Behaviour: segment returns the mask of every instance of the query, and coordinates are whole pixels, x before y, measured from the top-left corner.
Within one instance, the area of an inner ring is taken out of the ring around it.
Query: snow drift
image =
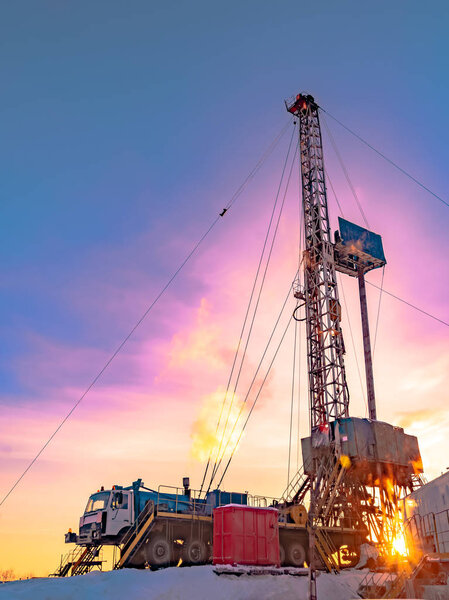
[[[157,571],[127,569],[102,573],[98,572],[63,579],[47,578],[13,582],[0,585],[0,600],[97,600],[104,598],[111,600],[130,598],[134,600],[185,600],[190,597],[199,600],[280,600],[307,600],[307,577],[301,577],[285,575],[240,576],[215,574],[212,565],[186,568],[169,568]],[[317,582],[319,600],[347,600],[358,598],[357,588],[366,571],[347,570],[338,575],[320,573]]]

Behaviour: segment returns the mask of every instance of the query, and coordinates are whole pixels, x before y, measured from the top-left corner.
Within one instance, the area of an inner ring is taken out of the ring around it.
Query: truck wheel
[[[145,547],[145,558],[149,565],[156,568],[169,566],[171,561],[171,546],[165,538],[161,537],[152,538]]]
[[[283,545],[281,543],[279,547],[280,565],[283,566],[285,565],[285,550]]]
[[[286,549],[286,560],[287,564],[296,567],[302,567],[306,558],[305,550],[302,544],[298,542],[290,542]]]
[[[190,565],[199,565],[203,564],[207,562],[208,554],[207,546],[204,541],[197,539],[190,540],[186,540],[184,544],[183,549],[182,556],[183,564]]]

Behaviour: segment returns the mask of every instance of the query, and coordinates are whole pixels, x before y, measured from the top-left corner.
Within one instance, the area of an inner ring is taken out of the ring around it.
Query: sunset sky
[[[0,403],[0,497],[4,496],[240,185],[289,118],[283,99],[304,90],[313,94],[319,104],[449,202],[447,76],[449,6],[444,2],[330,2],[205,2],[115,1],[78,2],[26,0],[2,5],[0,12],[2,129],[0,195]],[[43,576],[55,568],[65,547],[62,534],[71,526],[75,531],[89,495],[101,486],[127,485],[140,476],[148,486],[179,485],[187,474],[194,488],[200,486],[204,465],[197,443],[205,424],[217,420],[293,126],[287,132],[240,197],[215,228],[43,454],[0,509],[0,567]],[[372,230],[382,235],[386,257],[384,288],[448,322],[448,207],[412,182],[326,117]],[[428,479],[447,469],[449,422],[447,400],[449,356],[448,327],[383,294],[374,360],[378,416],[418,436]],[[278,496],[286,486],[294,329],[290,329],[224,482],[227,489]],[[239,407],[295,273],[298,255],[298,169],[294,169],[238,394]],[[356,349],[355,354],[344,309],[342,322],[353,416],[367,416],[354,355],[363,369],[357,283],[345,277],[343,283]],[[325,163],[346,219],[364,224],[323,125]],[[304,352],[301,376],[300,436],[309,433]],[[373,338],[379,292],[368,285],[368,298]],[[330,223],[335,230],[340,211],[329,189]],[[297,416],[295,404],[292,469],[297,467]],[[282,331],[294,307],[293,297],[278,330]],[[372,272],[366,279],[379,286],[382,273]],[[297,334],[304,341],[303,324]]]

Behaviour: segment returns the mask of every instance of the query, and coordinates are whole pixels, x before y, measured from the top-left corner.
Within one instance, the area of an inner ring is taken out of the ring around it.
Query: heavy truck
[[[184,478],[182,489],[168,486],[159,486],[157,490],[145,487],[141,479],[137,479],[129,486],[114,485],[109,491],[102,488],[89,497],[85,510],[79,521],[79,533],[68,532],[65,537],[66,543],[74,543],[87,548],[111,545],[120,547],[121,555],[115,567],[143,567],[147,565],[157,568],[178,564],[181,560],[183,564],[190,565],[206,564],[211,556],[212,538],[212,510],[219,505],[234,503],[246,506],[249,494],[213,490],[200,499],[198,493],[189,489],[189,478]]]
[[[251,495],[247,492],[229,492],[216,489],[208,492],[200,498],[200,492],[190,489],[189,478],[183,478],[183,488],[164,486],[153,489],[145,487],[140,478],[128,486],[115,485],[110,489],[101,488],[89,497],[85,510],[79,521],[79,533],[69,531],[65,536],[65,543],[74,543],[85,552],[78,552],[78,563],[71,561],[77,568],[73,574],[90,571],[89,566],[97,566],[99,551],[104,546],[118,546],[120,555],[113,568],[150,568],[155,569],[178,565],[188,566],[205,564],[212,561],[213,551],[213,528],[214,508],[231,504],[261,507],[274,507],[278,509],[280,553],[281,566],[301,567],[308,562],[308,542],[307,513],[306,508],[293,502],[287,503],[271,498]],[[318,534],[321,546],[322,567],[332,571],[358,562],[360,545],[366,541],[366,530],[354,528],[351,523],[341,523],[331,527],[321,529]],[[328,556],[336,552],[339,556],[332,564]],[[78,570],[83,566],[86,562],[84,571]]]

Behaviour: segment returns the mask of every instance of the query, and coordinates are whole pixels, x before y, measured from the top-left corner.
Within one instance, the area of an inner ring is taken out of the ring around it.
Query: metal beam
[[[375,398],[373,370],[370,337],[367,304],[365,279],[364,274],[365,272],[362,266],[358,271],[358,276],[359,290],[361,313],[364,354],[367,394],[369,413],[369,417],[372,421],[377,419],[377,415]]]

